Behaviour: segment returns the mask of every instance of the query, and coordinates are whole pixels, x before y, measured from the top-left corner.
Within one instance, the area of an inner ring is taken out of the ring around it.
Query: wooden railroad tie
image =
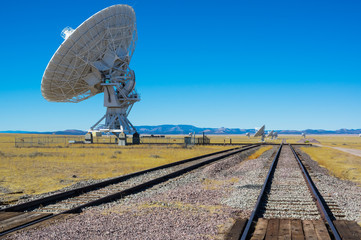
[[[311,220],[289,219],[269,219],[259,218],[252,235],[248,237],[252,240],[266,240],[281,239],[304,240],[331,240],[331,237],[325,223],[321,220]],[[342,239],[345,240],[361,240],[361,228],[355,221],[336,220],[334,224]],[[246,219],[237,219],[225,237],[228,240],[238,240],[240,237],[248,220]]]

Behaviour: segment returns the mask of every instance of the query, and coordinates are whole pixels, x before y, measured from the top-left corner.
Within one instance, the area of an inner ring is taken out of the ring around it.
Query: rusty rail
[[[316,203],[318,209],[321,214],[322,218],[327,222],[336,240],[341,240],[341,238],[333,223],[329,214],[327,210],[326,209],[328,208],[321,199],[321,197],[318,192],[316,187],[309,175],[303,164],[292,146],[293,145],[289,145],[301,169],[306,182],[309,189]]]
[[[342,239],[337,231],[327,210],[328,208],[322,200],[320,195],[317,189],[300,159],[291,144],[289,145],[295,157],[302,172],[303,176],[310,191],[320,213],[322,217],[328,224],[330,228],[331,232],[336,240],[340,240]],[[264,198],[266,189],[277,164],[278,159],[282,148],[282,143],[272,163],[265,181],[264,183],[256,204],[254,209],[241,236],[240,239],[244,240],[248,239],[251,232],[251,227],[254,221],[256,220],[257,216],[256,216],[259,210],[261,203]]]
[[[277,164],[277,163],[282,147],[283,144],[281,143],[276,155],[273,160],[270,168],[265,181],[262,188],[258,198],[257,202],[251,215],[244,230],[240,239],[242,240],[246,240],[249,234],[250,234],[251,226],[253,222],[256,218],[256,215],[259,210],[262,201],[265,195],[266,188],[269,183],[269,182]]]
[[[88,192],[98,188],[101,188],[113,184],[115,184],[140,175],[157,170],[179,165],[185,163],[194,161],[203,158],[212,156],[217,154],[229,152],[239,148],[233,148],[216,152],[195,157],[167,164],[152,168],[132,173],[113,178],[96,183],[63,192],[28,202],[9,207],[8,208],[0,209],[0,212],[19,211],[24,211],[30,208],[34,208],[47,204],[51,202],[57,201],[68,198]],[[241,149],[247,148],[247,146],[240,148]]]
[[[27,210],[43,204],[45,205],[51,202],[62,200],[66,198],[70,198],[92,190],[92,189],[106,186],[144,173],[164,168],[181,164],[186,162],[190,162],[202,158],[213,157],[200,163],[194,164],[183,169],[178,170],[168,174],[151,180],[118,192],[102,197],[98,199],[56,214],[16,227],[0,233],[0,237],[12,232],[23,228],[63,214],[81,212],[82,209],[86,207],[93,206],[119,199],[125,196],[133,194],[144,190],[155,185],[176,177],[197,168],[201,167],[205,165],[252,148],[259,146],[259,144],[239,148],[235,148],[205,155],[185,160],[179,161],[175,163],[168,164],[158,167],[119,177],[95,184],[54,195],[41,199],[0,210],[1,211],[25,211]],[[214,157],[217,154],[222,154]]]

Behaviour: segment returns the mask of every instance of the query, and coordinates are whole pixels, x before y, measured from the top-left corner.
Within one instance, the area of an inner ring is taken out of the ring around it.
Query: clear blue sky
[[[77,104],[47,102],[41,95],[40,87],[42,76],[48,62],[63,40],[60,36],[62,29],[67,26],[75,28],[93,14],[110,5],[125,3],[133,5],[137,16],[138,42],[131,64],[137,75],[137,89],[143,99],[134,105],[129,119],[135,125],[190,124],[202,127],[252,128],[266,123],[267,129],[318,129],[361,128],[361,1],[306,0],[290,1],[243,0],[237,1],[190,1],[186,0],[118,1],[63,0],[59,1],[6,1],[1,4],[0,16],[1,28],[0,47],[1,51],[0,130],[35,130],[39,131],[73,129],[89,129],[105,112],[102,94]]]

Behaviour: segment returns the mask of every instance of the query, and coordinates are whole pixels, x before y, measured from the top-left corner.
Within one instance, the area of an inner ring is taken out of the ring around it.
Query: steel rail
[[[256,217],[257,212],[258,212],[261,205],[261,203],[265,195],[265,191],[268,184],[271,178],[272,173],[273,173],[281,151],[282,147],[283,144],[281,143],[276,155],[273,160],[270,168],[265,181],[262,188],[258,198],[257,202],[251,215],[242,234],[240,239],[242,240],[246,240],[250,232],[251,226]]]
[[[81,205],[70,210],[62,212],[65,213],[63,214],[80,212],[83,208],[97,205],[112,201],[132,194],[142,191],[155,185],[164,182],[168,180],[179,176],[192,170],[196,169],[205,165],[230,156],[249,149],[256,147],[257,146],[251,146],[237,150],[234,152],[225,153],[225,154],[187,167],[165,175],[151,180],[118,192],[98,199]]]
[[[297,154],[291,144],[289,144],[290,147],[302,171],[303,177],[305,178],[307,185],[310,190],[314,200],[315,200],[318,209],[321,214],[322,218],[327,222],[336,240],[340,240],[342,239],[339,234],[332,221],[326,209],[328,207],[324,205],[323,201],[322,201],[320,196],[315,185]]]
[[[6,208],[0,210],[0,212],[4,212],[23,211],[27,210],[30,208],[35,208],[41,205],[47,204],[51,202],[58,201],[74,196],[78,195],[100,188],[113,184],[115,184],[129,179],[146,173],[175,166],[179,165],[193,161],[223,153],[232,151],[238,149],[243,149],[249,146],[245,146],[240,148],[234,148],[220,151],[191,158],[183,160],[144,170],[124,175],[96,183],[63,192],[54,194],[49,196],[20,204]]]
[[[59,216],[63,214],[73,213],[80,212],[83,208],[97,205],[116,200],[129,195],[142,191],[155,185],[166,181],[170,179],[181,175],[185,173],[205,165],[241,152],[259,146],[258,144],[255,145],[227,150],[211,154],[204,155],[196,158],[197,159],[211,155],[223,154],[212,158],[196,164],[187,167],[173,172],[163,176],[154,179],[140,184],[121,191],[110,195],[105,196],[100,198],[59,213],[44,217],[44,218],[27,223],[0,233],[0,237],[10,233],[46,220]],[[74,197],[74,195],[67,195],[67,198]],[[189,161],[189,160],[178,161],[183,163]],[[37,205],[40,201],[35,200]],[[29,205],[33,208],[33,203]],[[163,166],[173,165],[172,164],[168,164]],[[7,208],[14,211],[13,208]],[[75,194],[76,197],[80,194]],[[158,167],[153,169],[160,169]],[[63,195],[61,200],[64,199]],[[51,200],[54,201],[54,199]]]

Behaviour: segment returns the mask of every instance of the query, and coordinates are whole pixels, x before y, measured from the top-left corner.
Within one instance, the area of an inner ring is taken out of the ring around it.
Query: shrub
[[[34,153],[30,153],[28,156],[32,158],[43,156],[45,156],[45,154],[41,152],[32,152]]]

